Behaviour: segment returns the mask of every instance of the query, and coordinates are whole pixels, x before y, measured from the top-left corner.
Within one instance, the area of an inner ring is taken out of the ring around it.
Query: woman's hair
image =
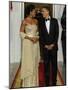
[[[30,14],[31,10],[32,12],[34,8],[35,10],[35,6],[31,4],[29,6],[28,4],[25,8],[25,17],[26,17]]]

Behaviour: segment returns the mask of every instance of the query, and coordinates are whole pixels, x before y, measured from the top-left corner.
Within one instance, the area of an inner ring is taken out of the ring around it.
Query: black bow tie
[[[51,19],[49,18],[47,19],[44,20],[47,21]]]

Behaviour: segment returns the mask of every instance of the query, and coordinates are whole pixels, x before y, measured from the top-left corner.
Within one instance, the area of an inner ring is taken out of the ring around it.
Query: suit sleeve
[[[55,30],[54,40],[54,44],[57,44],[59,35],[59,27],[58,22],[59,21],[55,20],[55,28],[54,26]]]
[[[44,38],[43,30],[40,30],[39,33],[39,39],[40,45],[44,47],[45,43]]]

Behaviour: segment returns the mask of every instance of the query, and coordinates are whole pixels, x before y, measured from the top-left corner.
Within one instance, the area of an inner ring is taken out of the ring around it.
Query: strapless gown
[[[25,26],[25,33],[21,32],[20,31],[20,35],[22,40],[22,44],[21,51],[22,49],[21,60],[21,79],[23,80],[23,84],[22,87],[31,87],[35,86],[35,87],[39,85],[39,81],[38,78],[39,80],[38,75],[38,69],[40,58],[40,54],[39,41],[37,43],[33,43],[33,42],[29,40],[24,38],[26,35],[32,37],[38,37],[39,38],[38,34],[38,30],[37,25],[34,24],[34,25],[29,24]]]

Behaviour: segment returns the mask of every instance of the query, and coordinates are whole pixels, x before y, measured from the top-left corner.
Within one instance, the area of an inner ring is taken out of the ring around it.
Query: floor
[[[9,68],[10,66],[9,71],[9,87],[11,87],[16,74],[19,67],[19,63],[14,63],[10,64]]]
[[[9,73],[10,81],[9,79],[10,84],[10,88],[20,88],[21,87],[20,84],[21,83],[20,78],[20,70],[19,63],[14,63],[16,64],[11,64],[10,67],[10,75]],[[58,62],[58,68],[59,68],[57,76],[57,85],[64,85],[65,83],[65,73],[64,75],[65,70],[64,66],[62,62]]]

